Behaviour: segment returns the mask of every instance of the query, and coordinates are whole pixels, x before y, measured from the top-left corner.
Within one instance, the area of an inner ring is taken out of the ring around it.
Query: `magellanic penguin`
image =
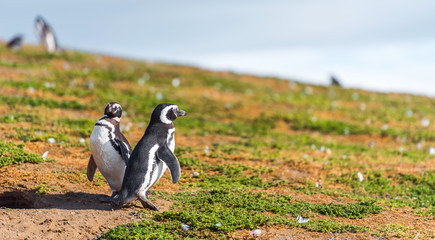
[[[150,121],[144,135],[138,143],[132,153],[127,166],[123,182],[121,191],[112,198],[112,207],[117,208],[138,198],[142,204],[144,208],[147,208],[158,211],[157,207],[147,199],[146,194],[151,187],[162,177],[167,168],[169,168],[173,183],[177,183],[181,174],[180,166],[178,160],[174,154],[175,144],[174,134],[175,128],[173,121],[178,117],[187,115],[185,111],[178,109],[177,105],[164,103],[157,106],[152,113]]]
[[[58,49],[58,44],[53,30],[49,24],[40,16],[37,16],[35,20],[35,31],[38,36],[40,40],[40,43],[44,44],[44,45],[46,49],[49,53],[53,53],[57,51]]]
[[[87,176],[90,182],[92,181],[97,168],[106,179],[112,191],[112,197],[121,190],[125,169],[129,159],[132,150],[130,144],[121,132],[119,126],[122,113],[122,108],[118,103],[112,102],[106,105],[103,117],[97,121],[90,137],[90,146],[92,154],[89,160],[87,170]],[[110,199],[106,198],[99,201],[110,202]]]
[[[22,43],[22,40],[23,38],[21,34],[14,36],[7,44],[7,48],[15,50],[20,48]]]

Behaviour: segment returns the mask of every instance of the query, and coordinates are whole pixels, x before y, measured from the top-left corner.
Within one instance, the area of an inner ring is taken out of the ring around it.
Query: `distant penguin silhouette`
[[[40,43],[44,45],[46,49],[49,53],[53,53],[57,51],[58,49],[58,44],[53,30],[49,24],[40,16],[37,16],[35,20],[35,31],[38,36],[40,40]]]
[[[18,49],[20,48],[22,44],[22,40],[23,38],[21,34],[14,36],[7,44],[7,48],[12,49]]]
[[[331,76],[330,80],[331,78],[331,86],[335,86],[342,87],[342,86],[338,80],[337,78],[332,75]]]

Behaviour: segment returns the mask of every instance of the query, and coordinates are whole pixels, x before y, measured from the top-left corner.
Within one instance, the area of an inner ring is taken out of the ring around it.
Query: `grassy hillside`
[[[21,50],[14,52],[0,46],[0,126],[2,130],[0,145],[0,165],[4,169],[13,169],[18,164],[50,161],[50,180],[34,178],[20,188],[42,190],[42,194],[62,194],[65,190],[64,180],[85,190],[94,188],[109,192],[107,184],[101,179],[96,183],[87,183],[85,173],[86,159],[74,159],[77,154],[89,155],[89,137],[95,122],[101,115],[107,102],[115,101],[121,104],[126,115],[121,120],[122,130],[134,147],[147,125],[153,108],[161,102],[175,103],[189,115],[176,120],[176,154],[182,167],[182,178],[176,185],[170,183],[168,172],[152,191],[151,201],[166,200],[170,206],[159,213],[134,208],[129,211],[141,220],[93,234],[101,239],[150,238],[245,238],[253,236],[253,229],[260,229],[262,238],[285,236],[300,238],[337,236],[357,238],[383,237],[392,238],[435,238],[435,155],[430,154],[435,146],[435,98],[402,94],[387,94],[350,89],[309,85],[291,81],[221,72],[212,72],[190,67],[135,61],[69,51],[53,55],[45,53],[38,47],[26,46]],[[52,153],[45,160],[40,157],[42,148],[49,148]],[[297,215],[310,219],[307,223],[298,223]],[[79,169],[75,169],[75,161],[80,162]],[[61,161],[73,158],[67,165]]]

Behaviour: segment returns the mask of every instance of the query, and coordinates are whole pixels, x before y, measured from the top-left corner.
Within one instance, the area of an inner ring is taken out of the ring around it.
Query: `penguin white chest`
[[[167,142],[169,149],[173,152],[174,152],[175,146],[175,128],[172,128],[168,130],[167,138]]]
[[[51,53],[55,52],[56,48],[56,41],[53,34],[51,33],[53,32],[48,32],[45,37],[45,42],[47,46],[48,51]]]
[[[114,139],[113,126],[111,129],[110,125],[100,126],[102,125],[96,125],[91,135],[90,140],[90,146],[93,157],[96,164],[98,168],[102,174],[106,179],[111,187],[112,191],[119,191],[122,186],[122,182],[126,165],[120,154],[113,144]]]

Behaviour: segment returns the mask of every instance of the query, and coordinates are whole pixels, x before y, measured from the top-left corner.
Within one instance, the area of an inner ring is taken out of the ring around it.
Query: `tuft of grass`
[[[44,159],[39,155],[34,153],[30,153],[24,150],[25,145],[23,144],[17,144],[13,142],[7,142],[9,143],[1,142],[0,143],[0,167],[1,167],[14,164],[29,163],[33,163],[44,162]]]
[[[43,183],[41,184],[40,184],[35,187],[35,191],[37,192],[34,192],[38,195],[44,195],[51,191],[57,191],[56,189],[51,187],[47,185],[45,184],[47,183]]]

